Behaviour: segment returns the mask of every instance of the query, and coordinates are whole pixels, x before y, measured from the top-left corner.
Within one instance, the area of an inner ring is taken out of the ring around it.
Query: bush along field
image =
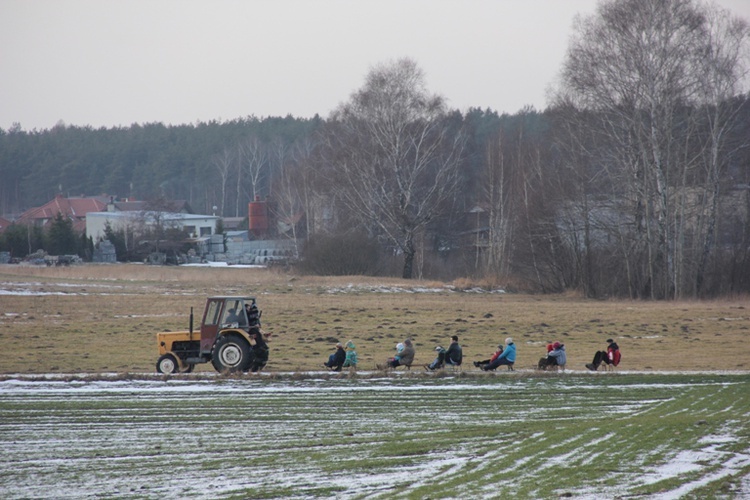
[[[5,498],[423,498],[749,498],[750,486],[750,374],[527,374],[507,372],[490,376],[317,377],[267,375],[253,378],[241,377],[87,378],[17,377],[0,381],[0,497]]]

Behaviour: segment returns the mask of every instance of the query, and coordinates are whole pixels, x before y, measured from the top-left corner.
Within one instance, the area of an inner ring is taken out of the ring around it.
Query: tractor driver
[[[225,319],[225,323],[238,323],[240,322],[240,318],[236,313],[236,309],[234,308],[230,308],[227,315]]]

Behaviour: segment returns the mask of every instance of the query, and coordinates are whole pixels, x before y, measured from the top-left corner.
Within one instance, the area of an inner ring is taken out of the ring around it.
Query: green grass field
[[[529,374],[505,373],[491,376],[308,378],[267,374],[261,377],[84,378],[63,381],[16,378],[0,382],[0,498],[420,498],[748,498],[750,489],[750,375]]]

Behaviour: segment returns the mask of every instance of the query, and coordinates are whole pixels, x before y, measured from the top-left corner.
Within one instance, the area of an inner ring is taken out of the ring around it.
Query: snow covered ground
[[[0,498],[212,498],[241,497],[286,498],[356,498],[431,497],[452,498],[507,497],[496,493],[499,485],[519,498],[555,498],[562,494],[581,499],[608,498],[632,494],[644,485],[665,484],[653,498],[679,498],[721,478],[742,477],[741,486],[726,498],[750,497],[750,450],[746,442],[738,449],[736,444],[748,430],[748,414],[739,422],[733,417],[719,425],[702,424],[705,393],[740,390],[731,378],[690,382],[661,381],[629,383],[626,377],[593,377],[501,380],[436,379],[432,380],[296,378],[292,375],[227,379],[156,378],[136,380],[66,377],[14,377],[0,382]],[[696,413],[698,440],[690,444],[691,427],[681,435],[660,439],[661,428],[647,429],[650,413],[663,410],[665,420],[683,412]],[[654,446],[628,451],[627,434],[654,440]],[[602,477],[578,478],[575,471],[595,464]],[[617,463],[619,450],[606,451],[614,438],[632,463]],[[592,405],[592,400],[603,401],[615,394],[619,404]],[[561,402],[541,405],[539,399],[554,395]],[[580,429],[561,438],[560,429]],[[462,435],[460,442],[449,441],[454,432]],[[693,408],[674,403],[683,398]]]

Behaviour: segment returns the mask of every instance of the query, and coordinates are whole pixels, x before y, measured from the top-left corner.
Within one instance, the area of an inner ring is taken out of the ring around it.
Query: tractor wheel
[[[177,358],[172,354],[168,353],[161,356],[158,360],[156,364],[156,368],[158,373],[169,374],[173,373],[177,373],[179,368],[179,364]]]
[[[235,334],[229,334],[218,338],[214,346],[212,357],[212,363],[215,369],[219,372],[230,371],[228,372],[245,371],[250,361],[250,347],[248,342],[240,336]]]

